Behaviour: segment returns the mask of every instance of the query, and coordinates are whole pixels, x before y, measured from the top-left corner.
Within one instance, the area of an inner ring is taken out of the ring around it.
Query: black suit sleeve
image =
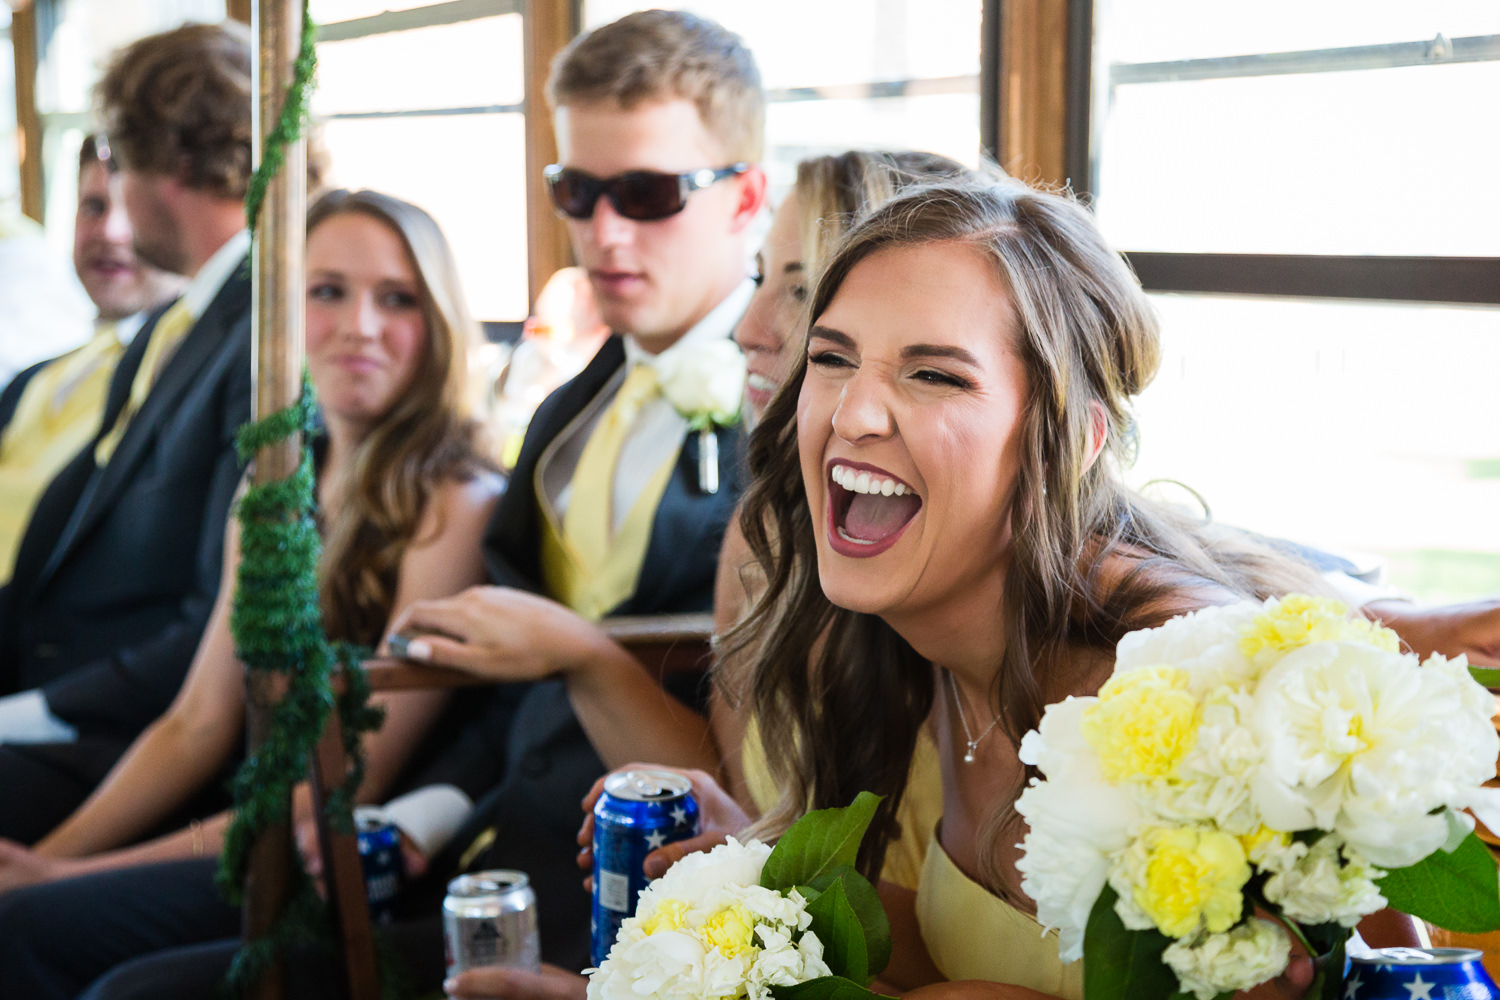
[[[159,716],[171,702],[196,651],[216,600],[222,571],[224,537],[228,513],[243,473],[234,449],[234,434],[250,417],[252,386],[248,378],[229,380],[216,421],[219,446],[196,543],[195,568],[191,584],[180,599],[175,616],[151,636],[73,670],[41,688],[51,711],[66,722],[100,732],[133,735]],[[246,338],[244,355],[236,364],[249,371],[249,342]]]
[[[31,379],[55,359],[49,359],[35,364],[17,374],[0,394],[0,434],[4,431],[13,418],[20,398]]]

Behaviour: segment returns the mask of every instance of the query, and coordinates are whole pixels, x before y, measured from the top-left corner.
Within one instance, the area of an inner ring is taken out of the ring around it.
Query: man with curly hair
[[[21,539],[11,580],[0,594],[0,837],[32,843],[78,806],[140,731],[167,708],[187,670],[219,588],[225,520],[240,474],[233,446],[234,433],[251,415],[250,287],[242,202],[251,173],[251,42],[244,25],[188,25],[140,40],[117,53],[97,91],[102,121],[120,170],[121,192],[141,260],[191,279],[180,299],[151,315],[116,367],[97,434],[47,486]]]

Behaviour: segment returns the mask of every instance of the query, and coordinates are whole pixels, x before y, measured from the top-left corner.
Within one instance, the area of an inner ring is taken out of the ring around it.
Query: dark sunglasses
[[[721,180],[746,172],[749,164],[738,163],[721,168],[704,168],[686,173],[674,174],[651,171],[632,171],[601,179],[585,172],[555,164],[545,167],[544,173],[554,204],[559,212],[573,219],[584,220],[591,218],[598,198],[603,194],[608,197],[613,208],[622,217],[637,221],[654,221],[669,217],[683,210],[691,193],[711,186]]]

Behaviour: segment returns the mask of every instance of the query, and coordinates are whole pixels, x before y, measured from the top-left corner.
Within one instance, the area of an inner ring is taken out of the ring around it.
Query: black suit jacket
[[[589,898],[582,891],[574,838],[582,819],[578,803],[604,769],[572,711],[563,681],[558,680],[526,685],[505,685],[493,691],[487,729],[489,759],[503,768],[496,786],[480,802],[469,822],[431,867],[434,872],[451,875],[462,852],[484,828],[494,827],[496,840],[472,868],[510,867],[527,871],[537,892],[543,952],[548,961],[579,969],[588,963]],[[697,434],[687,436],[675,470],[656,513],[636,592],[611,613],[630,614],[707,611],[712,607],[713,581],[723,534],[743,485],[740,430],[720,430],[721,489],[709,496],[699,491]],[[506,492],[499,501],[486,536],[486,564],[494,583],[545,593],[540,561],[541,513],[534,486],[537,463],[544,450],[593,400],[625,362],[623,342],[612,336],[582,373],[547,399],[534,416]]]
[[[64,468],[42,497],[23,538],[14,575],[0,603],[0,692],[41,688],[53,714],[78,728],[81,736],[100,735],[127,741],[163,712],[179,688],[207,622],[219,586],[226,517],[241,474],[232,444],[237,429],[250,418],[252,387],[249,276],[239,266],[177,348],[104,469],[95,467],[92,444]],[[114,426],[161,312],[150,320],[121,359],[110,385],[103,427]]]

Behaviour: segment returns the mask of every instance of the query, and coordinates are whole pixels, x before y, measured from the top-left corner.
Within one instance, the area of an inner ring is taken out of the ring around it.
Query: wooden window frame
[[[1092,0],[984,0],[981,83],[981,133],[986,153],[1023,180],[1068,187],[1087,201],[1093,191],[1095,134]],[[1500,305],[1500,257],[1255,254],[1141,252],[1124,250],[1147,291]],[[1192,76],[1286,73],[1355,68],[1360,65],[1412,65],[1434,61],[1459,62],[1494,57],[1494,42],[1478,39],[1440,40],[1354,47],[1332,54],[1277,54],[1188,61],[1195,65],[1145,66],[1134,69]],[[1314,65],[1313,55],[1321,55],[1326,65]]]

